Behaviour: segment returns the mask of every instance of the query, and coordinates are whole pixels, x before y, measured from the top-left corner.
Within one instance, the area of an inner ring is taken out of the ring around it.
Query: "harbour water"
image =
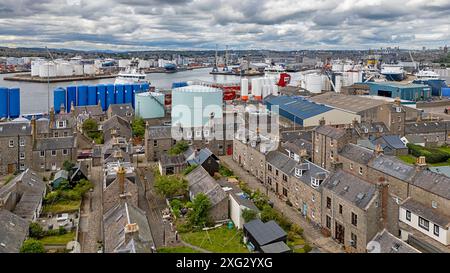
[[[16,87],[20,88],[21,96],[21,114],[26,114],[47,112],[48,105],[53,106],[53,90],[58,87],[66,87],[72,85],[81,85],[114,83],[114,79],[105,79],[85,81],[54,83],[50,83],[49,88],[47,83],[37,83],[10,81],[5,81],[3,77],[12,76],[12,74],[0,74],[0,87]],[[158,89],[166,89],[171,88],[173,82],[192,81],[200,80],[201,81],[221,83],[240,83],[240,76],[224,75],[210,75],[211,68],[205,68],[203,69],[199,69],[186,71],[182,71],[174,73],[156,73],[148,74],[146,78],[150,81],[151,86],[155,86]]]

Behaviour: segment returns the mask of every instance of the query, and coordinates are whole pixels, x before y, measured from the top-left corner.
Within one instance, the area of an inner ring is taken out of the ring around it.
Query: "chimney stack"
[[[379,188],[381,195],[381,219],[383,228],[387,228],[388,211],[389,191],[389,184],[385,181],[384,177],[380,177],[379,180]]]
[[[125,168],[123,166],[119,166],[117,173],[117,177],[119,185],[119,194],[121,194],[121,195],[125,193]]]
[[[325,119],[323,116],[319,121],[319,125],[321,126],[325,125],[326,121],[325,123]]]
[[[32,134],[32,139],[33,145],[35,144],[37,136],[37,125],[36,118],[37,117],[33,116],[30,123],[31,124]]]
[[[137,223],[128,223],[130,224],[126,224],[125,228],[124,226],[125,238],[125,242],[127,243],[131,241],[131,239],[135,239],[138,237],[139,231],[139,225],[138,227]]]
[[[419,171],[423,170],[427,168],[426,157],[424,156],[419,156],[416,160],[416,170]]]
[[[376,156],[382,155],[384,152],[380,144],[378,144],[375,146],[375,150],[374,151]]]
[[[49,123],[50,128],[54,128],[55,116],[54,108],[52,106],[50,109],[49,118],[50,122]]]

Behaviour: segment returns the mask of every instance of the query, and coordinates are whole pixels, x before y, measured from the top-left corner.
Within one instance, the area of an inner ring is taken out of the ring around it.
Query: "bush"
[[[60,226],[58,230],[58,235],[62,235],[67,234],[67,231],[64,227]]]
[[[234,176],[234,175],[233,171],[232,171],[226,167],[222,165],[219,166],[219,171],[220,175],[222,175],[224,177],[230,177]]]
[[[42,227],[38,223],[34,222],[32,222],[29,227],[29,234],[31,238],[40,239],[43,237],[44,237],[45,233]]]
[[[257,218],[257,212],[253,210],[248,209],[244,209],[242,213],[242,217],[246,223],[251,221]]]
[[[140,137],[140,138],[144,137],[145,131],[145,122],[142,118],[138,117],[134,119],[131,124],[133,136]]]
[[[211,207],[211,203],[208,197],[203,193],[199,193],[194,199],[192,203],[192,209],[188,214],[188,221],[191,226],[196,226],[203,227],[207,225],[209,225],[209,215],[208,215],[210,207]]]
[[[312,248],[309,244],[305,244],[303,248],[305,252],[306,253],[310,252],[312,249]]]
[[[183,175],[187,175],[192,171],[199,165],[196,164],[194,164],[189,166],[183,171]]]
[[[450,159],[450,153],[434,148],[427,148],[417,145],[411,144],[407,144],[409,151],[412,155],[416,157],[425,156],[428,163],[437,163],[444,162]]]
[[[35,239],[27,239],[29,240],[25,240],[20,250],[21,253],[45,253],[45,249],[43,243]]]
[[[188,185],[187,181],[181,178],[179,178],[175,176],[160,176],[160,175],[156,177],[155,184],[154,186],[157,192],[158,193],[168,198],[178,195],[184,195],[188,189]]]
[[[295,224],[292,224],[291,229],[291,231],[301,236],[303,235],[303,229],[299,226]]]
[[[60,235],[60,233],[59,229],[54,229],[46,231],[45,236],[56,236]]]
[[[174,155],[178,155],[182,153],[183,153],[189,149],[189,144],[185,141],[179,141],[173,146],[169,149],[168,154],[174,156]]]

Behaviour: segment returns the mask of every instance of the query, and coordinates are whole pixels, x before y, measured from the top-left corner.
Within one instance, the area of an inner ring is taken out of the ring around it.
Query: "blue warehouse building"
[[[430,86],[422,84],[404,84],[392,82],[370,82],[366,84],[368,84],[370,89],[370,95],[381,96],[393,98],[399,98],[403,100],[415,101],[426,100],[430,99],[432,96],[432,91]]]
[[[325,119],[326,124],[332,125],[351,124],[355,120],[360,121],[360,116],[353,113],[322,104],[315,103],[302,97],[284,96],[271,96],[265,97],[264,102],[268,110],[271,111],[276,104],[279,108],[279,115],[291,121],[304,127],[318,126],[322,118]]]

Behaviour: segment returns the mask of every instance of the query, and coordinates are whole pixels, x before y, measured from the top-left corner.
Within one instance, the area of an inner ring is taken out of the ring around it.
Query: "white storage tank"
[[[84,74],[87,75],[94,75],[96,74],[96,70],[94,65],[92,64],[84,64]]]
[[[120,68],[124,68],[130,65],[131,64],[131,60],[127,59],[120,59],[118,63],[118,64]]]
[[[41,61],[32,61],[31,66],[31,76],[34,77],[38,77],[40,73],[40,67],[42,63]]]
[[[52,77],[56,77],[56,66],[54,63],[44,62],[46,63],[42,63],[39,67],[39,77],[43,78]]]
[[[145,92],[143,93],[137,93],[135,96],[135,107],[136,115],[144,119],[161,118],[165,116],[165,96],[163,93],[153,92]]]
[[[253,78],[251,82],[252,88],[252,92],[251,92],[253,96],[254,100],[261,100],[262,98],[262,88],[260,79],[256,78]]]
[[[335,80],[334,84],[335,86],[335,92],[340,94],[341,90],[343,83],[343,76],[340,74],[336,74],[335,76]]]
[[[57,71],[57,76],[60,77],[64,77],[71,76],[74,74],[73,67],[70,63],[63,62],[61,63],[57,63],[56,67]]]
[[[83,74],[84,68],[82,64],[73,64],[73,74],[76,76],[82,76],[84,73]]]
[[[322,84],[323,80],[322,79],[322,75],[314,73],[310,73],[312,74],[306,74],[305,77],[305,89],[310,92],[313,93],[321,93],[322,91]]]
[[[249,87],[248,83],[248,79],[246,78],[242,78],[241,83],[241,99],[244,101],[248,101]]]
[[[213,118],[222,118],[223,112],[223,90],[206,86],[196,85],[184,86],[186,87],[174,88],[172,91],[172,126],[180,126],[184,128],[201,127],[208,124]]]
[[[330,91],[332,90],[330,80],[328,76],[326,75],[322,75],[322,90],[326,91]]]

